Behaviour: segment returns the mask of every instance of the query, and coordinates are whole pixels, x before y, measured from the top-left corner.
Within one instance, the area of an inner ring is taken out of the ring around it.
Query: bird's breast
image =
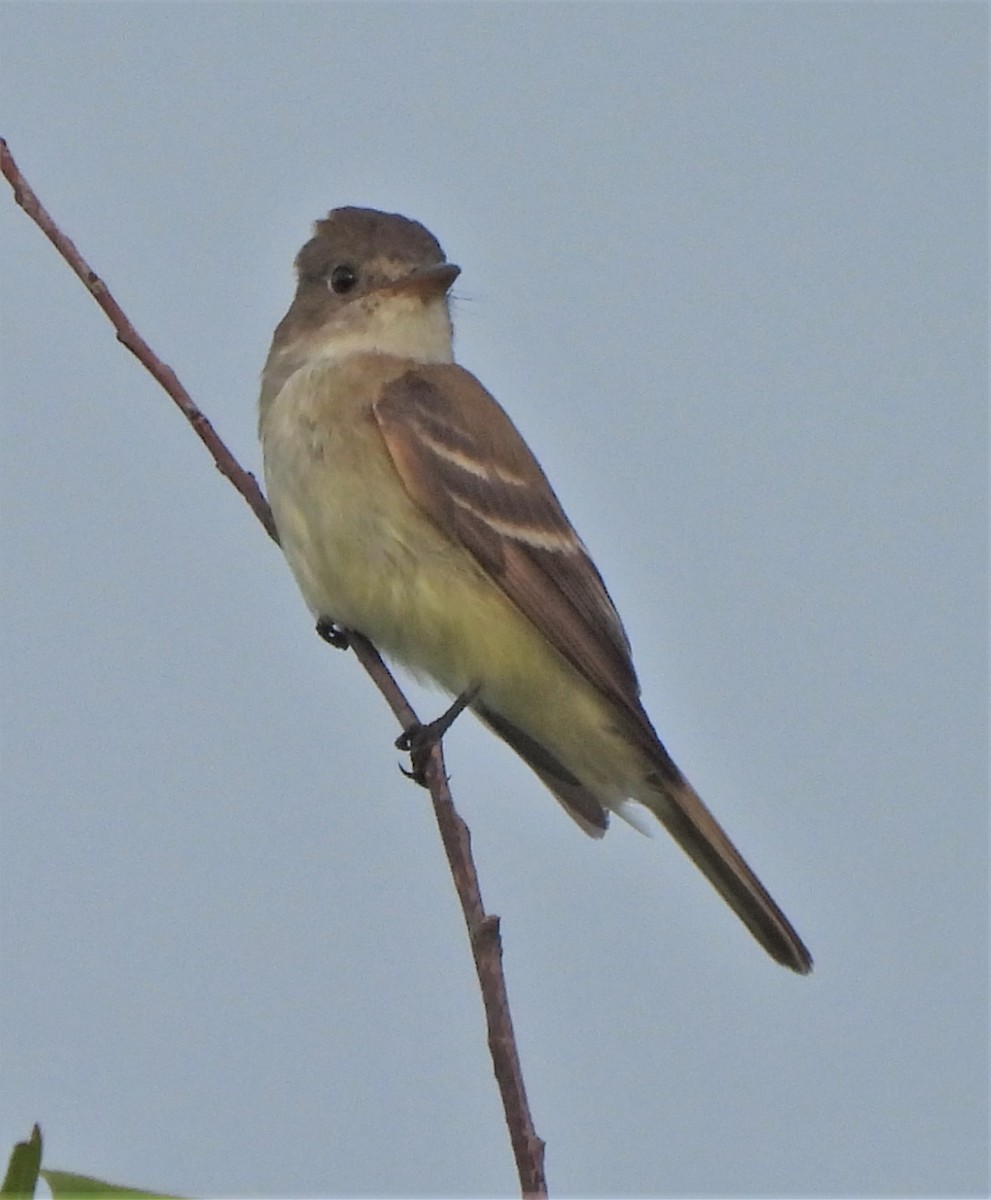
[[[375,363],[369,371],[302,368],[286,383],[267,410],[261,429],[266,485],[282,547],[304,597],[313,614],[362,631],[385,648],[399,649],[408,636],[410,623],[444,601],[437,583],[461,570],[478,570],[462,547],[454,545],[413,502],[394,467],[371,408],[388,376],[388,369]]]

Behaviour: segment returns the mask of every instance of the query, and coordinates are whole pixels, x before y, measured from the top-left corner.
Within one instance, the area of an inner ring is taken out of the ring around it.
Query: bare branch
[[[486,1014],[489,1046],[524,1197],[545,1198],[547,1194],[543,1165],[544,1143],[535,1132],[527,1101],[511,1018],[502,963],[502,951],[498,917],[485,913],[470,847],[470,833],[455,808],[448,786],[441,747],[433,747],[426,774],[439,830],[463,911]],[[4,139],[0,139],[0,170],[12,187],[16,202],[39,227],[110,319],[119,341],[139,360],[176,404],[213,457],[215,464],[244,498],[271,538],[279,541],[270,508],[253,475],[241,467],[176,376],[141,337],[105,285],[45,209],[21,173]],[[416,715],[373,645],[364,637],[349,631],[350,646],[406,731],[418,723]]]

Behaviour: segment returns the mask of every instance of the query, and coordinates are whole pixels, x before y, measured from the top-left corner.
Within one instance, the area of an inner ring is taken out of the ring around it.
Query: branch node
[[[487,913],[473,925],[470,931],[470,936],[473,948],[480,950],[484,947],[493,946],[501,953],[500,920],[499,915]]]

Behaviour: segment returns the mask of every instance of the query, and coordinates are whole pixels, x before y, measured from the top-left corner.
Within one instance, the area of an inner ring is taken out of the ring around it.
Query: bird
[[[342,644],[357,631],[391,659],[455,697],[450,709],[426,730],[437,738],[464,707],[516,752],[586,833],[601,838],[613,813],[629,818],[639,805],[658,819],[774,960],[803,975],[813,968],[803,941],[667,752],[643,707],[627,634],[602,579],[537,460],[508,415],[474,375],[454,361],[450,290],[460,272],[423,224],[398,214],[351,206],[335,208],[318,221],[295,259],[296,292],[276,331],[260,378],[259,429],[267,493],[282,550],[320,633]]]

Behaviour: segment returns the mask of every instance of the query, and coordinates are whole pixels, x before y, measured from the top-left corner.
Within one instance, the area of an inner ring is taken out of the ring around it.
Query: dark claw
[[[395,742],[396,748],[410,754],[412,770],[407,770],[402,764],[398,764],[400,771],[405,777],[414,781],[422,787],[428,787],[426,773],[427,765],[432,748],[438,739],[430,736],[430,727],[421,725],[401,735]]]
[[[347,632],[336,625],[329,618],[320,618],[316,625],[316,632],[323,640],[336,649],[347,650],[350,644]]]
[[[400,770],[407,776],[423,786],[427,786],[426,769],[433,745],[438,744],[458,716],[477,696],[479,688],[476,684],[458,696],[446,711],[433,721],[427,724],[416,724],[399,735],[395,742],[396,748],[410,754],[412,771],[408,771],[400,765]]]

